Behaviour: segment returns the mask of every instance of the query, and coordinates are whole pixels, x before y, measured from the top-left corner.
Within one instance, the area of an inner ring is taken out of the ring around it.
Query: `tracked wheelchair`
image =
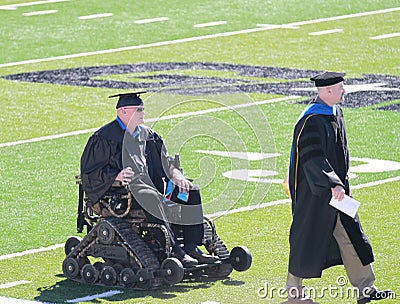
[[[75,236],[69,237],[64,246],[66,256],[62,265],[63,274],[69,279],[88,284],[119,287],[146,290],[159,288],[164,284],[173,285],[186,279],[207,278],[227,278],[233,270],[244,271],[250,268],[252,261],[251,252],[245,246],[238,246],[229,251],[224,243],[217,235],[215,225],[211,219],[204,217],[204,235],[203,244],[208,254],[218,256],[218,260],[210,264],[201,264],[186,268],[182,264],[177,258],[173,257],[172,249],[166,227],[161,224],[148,223],[145,214],[141,209],[131,209],[133,197],[127,186],[115,181],[111,188],[98,202],[94,203],[88,200],[82,188],[80,176],[76,176],[76,182],[79,187],[77,226],[77,233],[83,233],[86,225],[87,234],[82,238]],[[178,242],[182,244],[184,240],[182,231],[178,226],[170,225]]]

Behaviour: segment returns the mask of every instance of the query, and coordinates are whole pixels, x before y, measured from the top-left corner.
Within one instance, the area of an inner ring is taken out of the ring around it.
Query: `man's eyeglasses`
[[[144,111],[144,106],[126,106],[128,107],[123,107],[127,110],[135,110],[136,112],[140,112],[139,113]]]

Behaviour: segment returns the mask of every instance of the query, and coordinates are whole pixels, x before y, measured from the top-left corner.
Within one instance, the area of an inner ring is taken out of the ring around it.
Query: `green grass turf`
[[[209,0],[199,2],[184,2],[176,0],[169,0],[167,5],[163,0],[155,0],[137,3],[127,0],[118,1],[118,5],[108,1],[99,2],[94,0],[87,0],[79,1],[74,0],[65,2],[22,7],[15,10],[0,10],[0,26],[8,29],[0,33],[0,47],[8,50],[0,55],[0,62],[10,62],[108,49],[202,35],[253,28],[258,24],[283,24],[291,22],[343,15],[365,11],[370,11],[398,6],[398,2],[394,0],[387,0],[383,3],[377,0],[363,1],[355,1],[337,0],[328,2],[320,0],[309,1],[305,3],[294,0],[276,1],[267,2],[259,0],[254,1],[226,0],[217,2]],[[226,25],[215,27],[193,28],[194,24],[220,20],[227,21]],[[155,17],[168,17],[169,21],[147,24],[134,24],[134,21]],[[112,17],[102,18],[91,20],[77,20],[79,16],[96,14],[113,13]],[[23,13],[56,9],[58,13],[39,16],[24,17]],[[1,1],[0,5],[7,5],[25,1]]]
[[[392,63],[394,58],[400,58],[398,39],[387,39],[383,41],[370,40],[377,27],[382,28],[379,32],[390,32],[389,28],[395,28],[399,12],[380,15],[302,26],[299,30],[283,29],[200,41],[148,49],[143,49],[115,54],[109,54],[52,62],[4,68],[0,69],[0,75],[15,73],[32,70],[42,70],[72,67],[129,63],[148,61],[176,62],[189,61],[221,62],[298,68],[339,70],[346,71],[349,77],[357,77],[364,73],[391,74],[395,75],[399,74],[398,65]],[[106,98],[116,90],[14,82],[0,79],[0,85],[3,89],[3,97],[0,103],[6,110],[0,113],[0,118],[3,127],[0,131],[0,140],[4,142],[97,127],[114,117],[113,109],[114,105]],[[326,28],[344,28],[344,33],[329,35],[318,39],[307,34],[321,29],[322,25]],[[148,109],[148,118],[156,110],[151,105]],[[155,49],[158,56],[152,55]]]

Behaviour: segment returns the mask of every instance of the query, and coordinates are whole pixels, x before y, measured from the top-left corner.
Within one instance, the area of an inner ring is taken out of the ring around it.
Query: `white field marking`
[[[343,32],[343,29],[329,29],[331,30],[326,30],[322,31],[314,32],[309,33],[309,35],[314,36],[324,35],[329,34]]]
[[[247,152],[225,151],[205,150],[195,150],[195,152],[209,155],[213,155],[232,158],[236,158],[245,160],[254,161],[262,160],[268,158],[272,158],[276,157],[281,156],[281,154],[275,153],[269,153]]]
[[[356,157],[352,157],[349,159],[356,161],[364,162],[364,164],[357,165],[350,168],[351,173],[375,173],[382,172],[395,171],[400,170],[400,162],[385,160],[378,159],[362,158]]]
[[[4,297],[0,296],[0,303],[7,304],[47,304],[49,303],[37,302],[39,301],[34,301],[19,299]]]
[[[0,144],[0,148],[4,147],[13,146],[21,144],[37,142],[47,140],[51,140],[70,136],[74,136],[82,134],[91,133],[95,132],[98,128],[92,128],[94,129],[89,129],[77,131],[74,131],[66,133],[53,135],[23,140],[12,142],[4,143]]]
[[[217,21],[215,22],[210,22],[206,23],[198,24],[193,25],[193,27],[197,28],[208,27],[222,25],[227,24],[227,21]]]
[[[53,250],[64,247],[64,244],[57,244],[46,247],[43,247],[35,249],[32,249],[21,252],[4,255],[0,256],[0,261],[14,258],[36,253],[44,252]]]
[[[12,63],[0,64],[0,68],[5,67],[28,64],[67,59],[85,57],[87,56],[100,55],[118,52],[128,51],[147,48],[157,47],[177,44],[214,38],[250,33],[267,30],[263,28],[259,28],[255,29],[242,30],[233,32],[228,32],[216,34],[202,36],[187,38],[180,39],[168,41],[157,42],[143,45],[139,45],[106,50],[74,54],[54,57],[38,59],[35,59],[17,62]]]
[[[31,281],[22,280],[20,281],[11,282],[3,284],[0,285],[0,289],[4,289],[20,285],[31,283]]]
[[[113,290],[99,294],[97,294],[80,298],[78,298],[70,300],[65,301],[65,302],[70,303],[74,303],[85,302],[93,300],[100,298],[105,298],[113,296],[117,294],[119,294],[123,293],[122,291],[118,290]]]
[[[12,4],[1,6],[0,7],[0,11],[1,9],[8,10],[15,10],[19,7],[30,6],[44,4],[52,3],[63,2],[70,1],[68,0],[44,0],[46,1],[41,1],[31,2],[16,4]]]
[[[219,302],[213,301],[207,301],[205,302],[200,303],[202,304],[221,304]]]
[[[345,83],[344,87],[347,94],[356,92],[371,91],[400,91],[400,88],[396,88],[384,87],[388,84],[386,83],[365,83],[367,84],[351,85],[346,85]],[[297,87],[299,88],[291,88],[291,91],[310,91],[317,92],[317,88],[313,87],[303,88]]]
[[[155,18],[139,20],[134,21],[134,23],[139,24],[145,24],[149,23],[165,21],[169,20],[169,18],[167,17],[157,17],[159,18]]]
[[[294,26],[290,24],[285,24],[281,25],[275,24],[256,24],[257,27],[266,27],[270,29],[297,29],[300,27],[298,26]]]
[[[306,21],[302,21],[298,22],[290,23],[290,25],[295,26],[307,25],[325,22],[340,20],[354,18],[363,17],[372,15],[389,13],[397,11],[400,11],[400,7],[395,7],[397,8],[392,8],[380,10],[365,12],[346,15],[340,16],[332,17],[317,19]]]
[[[375,40],[384,39],[398,37],[400,36],[400,32],[396,33],[386,34],[378,36],[370,37],[370,39]]]
[[[111,13],[104,13],[100,14],[95,14],[91,15],[83,16],[78,17],[78,19],[83,20],[93,19],[107,17],[113,16],[113,14]]]
[[[218,217],[224,215],[232,214],[240,212],[249,211],[272,206],[277,205],[283,204],[291,202],[291,199],[280,199],[282,200],[278,200],[270,202],[263,203],[256,205],[252,205],[235,209],[233,209],[225,211],[220,211],[206,216],[212,217],[210,218]],[[390,178],[386,179],[368,183],[353,186],[349,187],[353,190],[354,189],[360,189],[379,185],[392,182],[399,181],[400,181],[400,176],[396,176],[398,177]]]
[[[150,123],[153,122],[192,116],[206,114],[216,112],[231,110],[248,107],[252,106],[278,102],[283,101],[299,98],[299,96],[292,95],[286,97],[267,100],[255,102],[236,105],[218,108],[212,109],[203,110],[194,112],[188,112],[179,114],[164,116],[157,118],[146,119],[146,123]],[[84,130],[74,131],[66,133],[47,136],[12,142],[4,143],[0,143],[0,148],[5,147],[13,146],[21,144],[30,143],[66,137],[95,132],[99,128],[93,128]]]
[[[270,202],[263,203],[256,205],[252,205],[224,211],[220,211],[212,214],[207,215],[207,216],[212,218],[219,217],[223,215],[225,215],[237,213],[241,212],[254,210],[282,204],[288,203],[292,200],[288,199],[280,199],[282,200],[278,200]]]
[[[354,189],[360,189],[375,186],[387,183],[398,181],[400,181],[400,176],[396,176],[398,177],[389,178],[384,180],[380,180],[363,184],[361,184],[349,187],[353,190]]]
[[[279,173],[275,171],[270,170],[254,169],[239,169],[235,170],[230,170],[222,173],[223,176],[227,178],[242,181],[248,182],[263,183],[267,184],[270,183],[277,183],[281,184],[284,180],[276,179],[271,179],[271,177],[278,175],[279,175]]]
[[[57,12],[57,10],[48,10],[44,11],[39,11],[24,13],[21,15],[26,16],[34,16],[39,15],[52,14]]]
[[[258,32],[277,28],[292,27],[304,25],[313,24],[344,19],[361,17],[370,15],[381,14],[399,11],[400,7],[394,8],[347,15],[327,18],[325,18],[312,20],[279,25],[275,27],[262,27],[244,30],[235,31],[202,36],[166,41],[153,43],[142,45],[132,46],[114,49],[90,52],[80,53],[68,55],[46,58],[36,59],[0,64],[0,68],[28,64],[67,59],[89,56],[133,50],[147,48],[169,45],[215,38]]]

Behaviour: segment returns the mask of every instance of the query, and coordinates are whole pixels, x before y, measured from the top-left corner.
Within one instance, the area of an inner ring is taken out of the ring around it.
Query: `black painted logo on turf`
[[[157,91],[162,89],[164,93],[176,93],[188,95],[217,94],[237,93],[239,89],[246,93],[256,93],[303,96],[308,99],[316,94],[313,85],[309,78],[320,71],[274,67],[233,64],[188,62],[190,63],[168,62],[166,63],[150,63],[128,64],[74,68],[7,75],[2,77],[11,80],[55,84],[104,88],[112,88],[122,90],[138,90]],[[400,76],[365,74],[362,78],[352,79],[347,78],[345,84],[348,92],[344,106],[349,107],[358,107],[376,105],[400,99]],[[377,108],[396,111],[400,111],[400,103],[388,105],[384,105]],[[190,84],[185,89],[186,84]]]

